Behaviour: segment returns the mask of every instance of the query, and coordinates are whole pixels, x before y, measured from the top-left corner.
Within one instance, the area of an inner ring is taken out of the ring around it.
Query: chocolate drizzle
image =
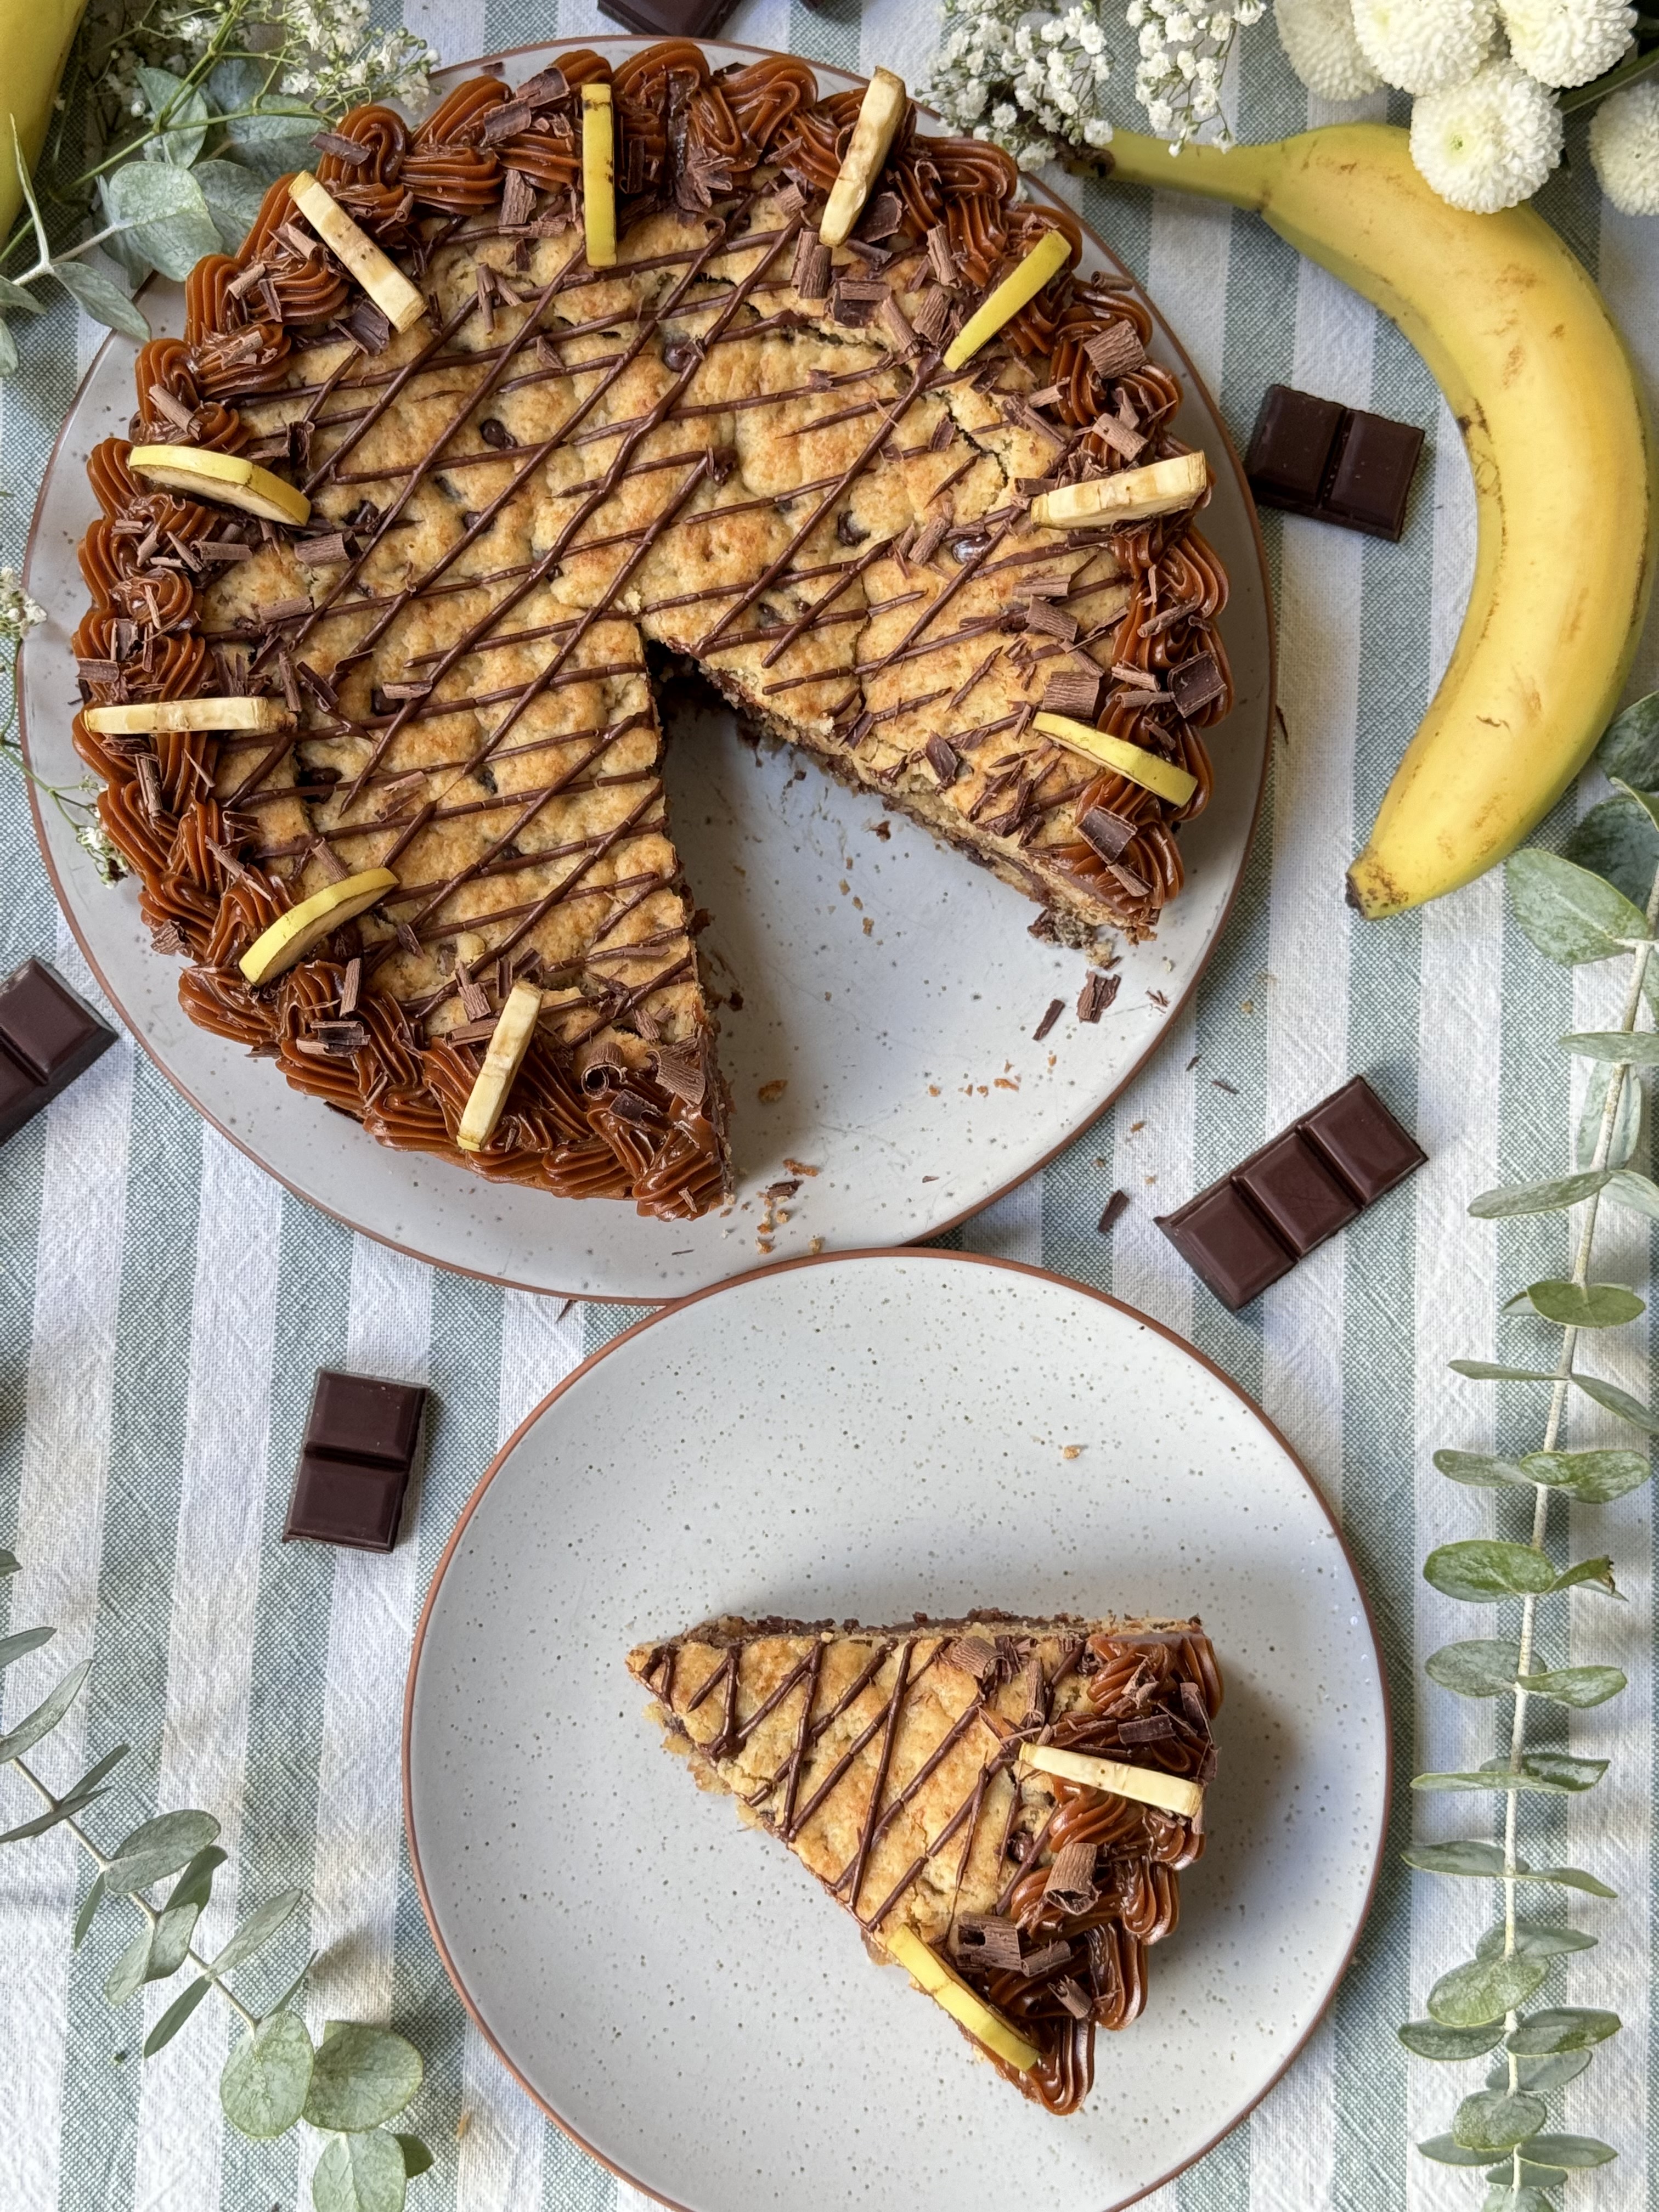
[[[447,1155],[500,999],[530,962],[545,992],[543,1025],[478,1173],[684,1218],[727,1191],[722,1102],[684,890],[668,834],[641,633],[696,656],[758,720],[809,744],[1085,927],[1147,934],[1181,881],[1175,809],[1030,733],[1045,687],[1080,702],[1113,671],[1099,725],[1183,763],[1210,790],[1201,730],[1231,704],[1216,617],[1225,580],[1185,515],[1114,534],[1030,532],[1020,472],[1063,483],[1168,452],[1176,385],[1144,355],[1151,318],[1132,292],[1066,275],[1044,289],[967,374],[944,374],[945,337],[1005,263],[1062,216],[1017,204],[1012,168],[994,149],[900,133],[859,237],[831,258],[812,227],[857,106],[783,56],[714,76],[696,45],[672,40],[635,53],[614,72],[623,261],[596,274],[581,255],[579,88],[611,68],[580,50],[514,94],[495,78],[462,85],[415,131],[388,108],[360,108],[318,140],[320,180],[428,295],[429,315],[400,337],[274,185],[240,255],[208,257],[188,279],[186,336],[140,351],[133,438],[249,453],[304,485],[314,510],[302,538],[137,482],[120,439],[100,446],[88,471],[101,510],[80,549],[92,605],[73,641],[88,704],[242,691],[283,697],[295,726],[275,738],[167,733],[135,743],[75,732],[158,945],[189,952],[180,998],[191,1018],[276,1060],[287,1080],[354,1115],[381,1142]],[[322,883],[375,864],[399,872],[398,890],[275,987],[250,990],[235,962],[270,921]],[[621,1073],[593,1090],[583,1074],[603,1044]]]

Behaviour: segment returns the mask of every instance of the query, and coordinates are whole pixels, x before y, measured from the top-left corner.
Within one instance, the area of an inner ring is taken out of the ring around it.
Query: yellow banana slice
[[[586,255],[591,268],[614,267],[617,258],[614,108],[610,82],[586,82],[581,87],[584,211]]]
[[[1003,2015],[989,2005],[949,1967],[935,1951],[909,1929],[898,1929],[879,1936],[891,1956],[909,1972],[915,1983],[975,2038],[1022,2073],[1037,2063],[1040,2054]]]
[[[833,247],[845,243],[866,202],[908,108],[908,96],[903,80],[886,68],[877,68],[871,78],[843,160],[830,191],[818,233],[822,244]]]
[[[525,980],[514,984],[503,1006],[459,1125],[456,1140],[459,1147],[472,1153],[482,1150],[495,1130],[511,1089],[528,1051],[541,1010],[542,995],[538,988]]]
[[[1164,1810],[1190,1817],[1200,1812],[1203,1802],[1203,1789],[1186,1778],[1103,1758],[1048,1746],[1029,1745],[1021,1747],[1021,1769],[1037,1771],[1091,1786]]]
[[[82,711],[87,728],[100,735],[134,735],[161,732],[277,732],[292,727],[294,718],[280,698],[252,696],[203,696],[155,702],[89,707]]]
[[[389,869],[376,867],[352,874],[319,890],[282,915],[253,942],[238,964],[250,984],[261,985],[287,971],[332,930],[364,912],[398,886],[398,878]]]
[[[264,520],[298,527],[308,520],[312,505],[305,493],[258,465],[233,454],[174,444],[132,447],[128,456],[130,466],[150,483],[193,498],[222,503]]]
[[[1188,771],[1140,746],[1062,715],[1043,712],[1035,716],[1034,727],[1070,748],[1108,767],[1176,806],[1186,805],[1197,788],[1196,780]]]
[[[988,340],[1042,289],[1068,261],[1070,248],[1066,237],[1057,229],[1050,229],[1032,246],[1015,269],[972,315],[944,354],[944,368],[951,372],[965,366]]]
[[[426,313],[426,301],[420,292],[312,173],[301,171],[290,180],[289,195],[325,243],[386,314],[398,332],[405,331]]]
[[[1113,526],[1174,511],[1194,503],[1208,484],[1208,466],[1202,452],[1194,452],[1040,494],[1032,502],[1030,515],[1033,523],[1056,527],[1103,521]]]

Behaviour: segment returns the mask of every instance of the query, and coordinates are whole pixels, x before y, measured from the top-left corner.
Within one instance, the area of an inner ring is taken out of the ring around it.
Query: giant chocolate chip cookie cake
[[[1090,947],[1102,930],[1145,938],[1182,882],[1176,830],[1210,790],[1201,731],[1231,704],[1216,618],[1226,583],[1192,521],[1206,467],[1169,434],[1179,387],[1145,352],[1151,319],[1127,286],[1073,274],[1078,239],[1063,212],[1018,202],[1013,166],[985,144],[922,137],[896,79],[821,100],[810,69],[784,56],[713,73],[697,46],[673,40],[611,64],[582,51],[514,90],[490,76],[462,85],[419,127],[368,106],[318,139],[317,172],[275,185],[240,254],[206,258],[189,277],[185,336],[140,351],[133,437],[100,444],[89,470],[101,510],[80,552],[94,605],[75,635],[84,702],[75,734],[160,951],[184,957],[185,1010],[389,1144],[566,1195],[623,1197],[665,1219],[697,1215],[729,1192],[723,1099],[693,910],[665,808],[653,674],[691,661],[758,730],[795,744],[1039,901],[1046,933]]]

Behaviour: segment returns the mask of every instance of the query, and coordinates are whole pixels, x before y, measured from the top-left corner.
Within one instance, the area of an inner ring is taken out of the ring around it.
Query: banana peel
[[[1562,240],[1532,208],[1470,216],[1440,201],[1414,169],[1405,131],[1377,124],[1334,125],[1278,142],[1226,149],[1188,145],[1173,156],[1161,141],[1120,131],[1110,144],[1113,173],[1120,180],[1197,193],[1258,212],[1282,237],[1386,312],[1421,354],[1460,425],[1474,481],[1479,526],[1474,576],[1458,645],[1348,877],[1348,901],[1370,919],[1416,907],[1480,876],[1517,846],[1581,769],[1616,708],[1645,618],[1656,556],[1653,436],[1626,347],[1596,286]]]
[[[82,0],[0,0],[0,110],[9,111],[9,123],[0,136],[0,241],[9,237],[22,206],[22,194],[12,149],[11,127],[15,126],[25,162],[32,172],[44,147],[53,102],[86,4]]]

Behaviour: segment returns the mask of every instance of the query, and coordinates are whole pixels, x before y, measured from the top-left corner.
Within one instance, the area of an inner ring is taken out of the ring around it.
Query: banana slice
[[[962,368],[1066,264],[1071,249],[1063,234],[1056,228],[1049,230],[1030,248],[1017,267],[975,312],[944,354],[944,367],[950,372]]]
[[[1187,1778],[1131,1765],[1109,1759],[1047,1746],[1028,1745],[1022,1747],[1019,1763],[1023,1771],[1034,1771],[1079,1783],[1189,1818],[1200,1813],[1203,1803],[1203,1789]]]
[[[312,173],[301,171],[290,180],[289,195],[320,237],[401,333],[412,326],[427,312],[425,298]]]
[[[973,2037],[1022,2073],[1037,2063],[1040,2054],[1004,2016],[989,2005],[947,1966],[936,1952],[909,1929],[899,1929],[879,1937],[893,1958],[910,1973],[915,1982]]]
[[[495,1133],[511,1089],[529,1048],[541,1010],[542,995],[538,988],[525,980],[514,984],[502,1008],[459,1123],[456,1139],[459,1147],[473,1153],[481,1151]]]
[[[258,465],[226,453],[177,445],[132,447],[128,456],[130,466],[149,482],[193,498],[214,501],[271,521],[299,527],[309,519],[312,503],[303,492]]]
[[[246,981],[258,987],[288,970],[332,930],[368,909],[398,884],[398,878],[389,869],[377,867],[356,872],[322,889],[277,918],[242,956],[239,964]]]
[[[1038,495],[1032,502],[1030,517],[1034,523],[1054,527],[1098,521],[1115,525],[1171,512],[1194,503],[1209,483],[1207,465],[1203,452],[1196,451],[1109,476],[1060,488]]]
[[[1197,789],[1197,781],[1188,771],[1136,744],[1058,714],[1038,713],[1033,726],[1073,750],[1092,758],[1176,806],[1184,805]]]
[[[907,110],[909,97],[903,80],[886,68],[877,68],[871,78],[844,157],[830,194],[818,232],[822,244],[832,247],[844,244],[866,204]]]
[[[617,248],[615,188],[615,129],[611,86],[608,81],[582,84],[582,149],[586,256],[591,268],[607,268],[616,265]]]
[[[282,700],[267,696],[199,696],[157,702],[91,707],[82,710],[85,725],[94,733],[105,735],[133,735],[162,732],[277,732],[291,727],[294,718]]]

